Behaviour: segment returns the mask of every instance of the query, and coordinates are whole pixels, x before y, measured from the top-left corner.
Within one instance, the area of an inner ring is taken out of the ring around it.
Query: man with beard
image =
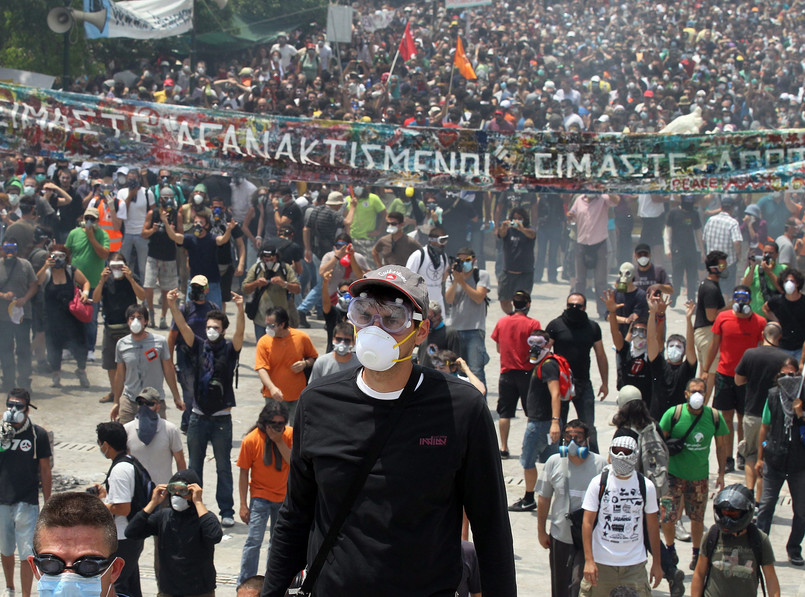
[[[603,346],[601,329],[598,323],[590,320],[586,312],[587,301],[584,295],[574,292],[568,296],[565,310],[561,316],[551,321],[546,329],[552,339],[554,352],[566,358],[571,368],[575,390],[575,397],[572,402],[578,418],[590,426],[589,446],[592,451],[598,453],[597,434],[594,425],[595,416],[594,407],[595,396],[590,377],[590,351],[594,350],[601,381],[601,385],[598,392],[599,399],[603,400],[608,394],[608,360]],[[567,420],[568,403],[562,403],[562,420]]]

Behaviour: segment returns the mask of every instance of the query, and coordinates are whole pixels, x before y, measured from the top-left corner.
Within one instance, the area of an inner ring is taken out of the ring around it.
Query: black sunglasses
[[[88,578],[97,576],[105,571],[111,565],[115,558],[113,557],[106,558],[98,556],[82,556],[75,560],[72,565],[68,566],[64,560],[53,554],[33,554],[33,560],[39,570],[44,574],[54,576],[63,573],[65,569],[70,569],[80,576]]]

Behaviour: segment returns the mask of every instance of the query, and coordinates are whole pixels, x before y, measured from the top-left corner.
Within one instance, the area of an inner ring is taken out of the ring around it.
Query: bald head
[[[778,347],[782,336],[782,328],[778,322],[770,321],[765,326],[763,335],[764,337],[764,343]]]

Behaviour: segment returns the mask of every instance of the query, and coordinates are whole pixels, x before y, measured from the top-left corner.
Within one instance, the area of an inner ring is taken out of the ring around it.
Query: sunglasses
[[[19,402],[9,402],[11,401],[7,402],[7,409],[20,411],[24,411],[25,410],[27,405],[25,403]]]
[[[58,575],[62,573],[67,569],[71,570],[80,576],[87,578],[98,576],[107,570],[114,560],[114,557],[105,558],[100,556],[82,556],[75,560],[72,565],[68,566],[64,560],[53,554],[33,554],[33,560],[39,570],[44,574],[52,576]]]
[[[279,432],[283,431],[285,429],[286,423],[283,419],[282,421],[272,421],[269,423],[269,427],[273,430]]]
[[[155,401],[150,401],[142,399],[138,400],[137,399],[137,404],[146,406],[150,408],[152,408],[158,403]]]

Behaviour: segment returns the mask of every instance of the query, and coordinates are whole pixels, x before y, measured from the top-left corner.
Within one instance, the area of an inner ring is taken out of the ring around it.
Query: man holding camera
[[[778,277],[786,266],[778,262],[779,250],[777,242],[764,242],[762,256],[750,251],[749,258],[749,265],[745,271],[743,284],[750,288],[751,296],[750,306],[753,312],[763,317],[767,316],[763,311],[763,305],[775,296],[780,294],[778,283]]]
[[[161,293],[161,314],[159,324],[159,329],[164,330],[168,328],[166,319],[167,309],[166,294],[171,289],[178,286],[177,247],[165,231],[166,225],[162,220],[162,214],[164,213],[169,225],[176,227],[178,198],[173,187],[165,184],[159,192],[159,205],[155,205],[149,213],[142,230],[142,236],[149,240],[144,281],[143,285],[145,290],[151,321],[155,322],[154,311],[154,288],[159,286]]]

